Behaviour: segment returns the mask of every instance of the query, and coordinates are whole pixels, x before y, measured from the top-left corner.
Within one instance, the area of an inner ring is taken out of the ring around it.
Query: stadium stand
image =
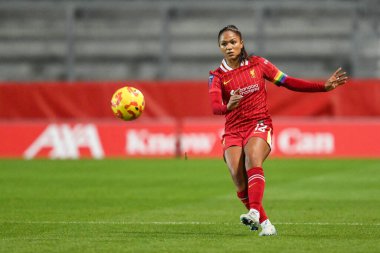
[[[380,41],[379,10],[377,1],[290,1],[247,1],[241,0],[232,2],[207,0],[201,1],[111,1],[104,2],[93,1],[24,1],[0,2],[0,80],[85,80],[166,79],[207,79],[208,70],[217,67],[221,57],[217,47],[217,32],[225,25],[234,23],[242,30],[248,51],[268,58],[285,72],[302,77],[325,77],[338,66],[344,66],[354,77],[380,77]]]

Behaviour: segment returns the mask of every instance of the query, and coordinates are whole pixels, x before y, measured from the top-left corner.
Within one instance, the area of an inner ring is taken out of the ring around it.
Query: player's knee
[[[247,170],[254,167],[262,167],[263,163],[263,159],[259,157],[251,156],[247,156],[245,162],[245,166]]]

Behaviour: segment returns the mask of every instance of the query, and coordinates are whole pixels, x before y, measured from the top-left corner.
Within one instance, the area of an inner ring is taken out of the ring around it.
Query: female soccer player
[[[219,115],[225,115],[225,131],[222,142],[224,151],[224,157],[236,188],[238,197],[249,211],[241,215],[240,219],[243,224],[249,226],[251,230],[258,230],[260,224],[262,229],[259,235],[263,236],[276,235],[276,230],[269,220],[262,205],[265,182],[264,173],[262,167],[265,160],[271,151],[272,121],[267,109],[267,97],[265,85],[265,79],[294,91],[305,92],[321,92],[333,90],[337,87],[346,83],[348,78],[345,72],[339,67],[324,84],[306,81],[289,76],[282,72],[268,60],[258,56],[248,56],[241,33],[235,25],[229,25],[220,30],[218,37],[218,44],[224,58],[219,68],[214,71],[210,71],[209,82],[209,91],[213,113]]]

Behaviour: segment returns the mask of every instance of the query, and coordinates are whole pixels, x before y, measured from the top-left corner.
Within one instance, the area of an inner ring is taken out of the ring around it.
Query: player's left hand
[[[325,85],[326,92],[334,89],[337,87],[346,83],[348,79],[347,73],[343,71],[341,67],[339,67],[326,82]]]

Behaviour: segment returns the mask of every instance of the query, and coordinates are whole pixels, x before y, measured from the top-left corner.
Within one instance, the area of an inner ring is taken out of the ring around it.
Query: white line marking
[[[169,225],[236,225],[240,223],[238,223],[208,222],[189,221],[179,222],[173,221],[139,222],[117,221],[0,221],[0,223],[5,224],[86,224],[103,225],[101,224],[110,225]],[[380,226],[380,223],[342,223],[316,222],[274,222],[273,225],[299,225],[322,226],[335,225],[342,226]]]

